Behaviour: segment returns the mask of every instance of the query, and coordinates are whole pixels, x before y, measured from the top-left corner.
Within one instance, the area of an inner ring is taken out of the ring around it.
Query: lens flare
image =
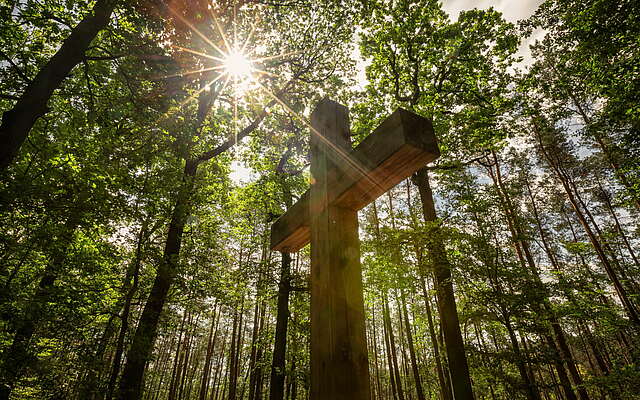
[[[251,60],[244,54],[236,50],[234,50],[225,57],[224,62],[224,68],[226,72],[233,77],[237,79],[246,79],[251,78],[253,68]]]

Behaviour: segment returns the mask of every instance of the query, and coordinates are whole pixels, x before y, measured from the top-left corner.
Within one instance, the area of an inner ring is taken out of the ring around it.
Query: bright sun
[[[225,57],[224,62],[224,68],[227,74],[228,74],[236,79],[245,79],[250,78],[253,70],[252,64],[250,59],[246,55],[239,51],[233,50]]]

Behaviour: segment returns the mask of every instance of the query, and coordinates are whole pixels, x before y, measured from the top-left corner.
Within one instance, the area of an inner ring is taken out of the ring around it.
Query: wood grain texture
[[[326,100],[318,105],[311,118],[312,125],[321,136],[314,134],[311,141],[311,172],[314,178],[308,199],[311,221],[311,400],[370,400],[368,357],[365,330],[365,320],[362,287],[357,211],[330,204],[330,199],[336,197],[335,175],[339,172],[337,153],[349,149],[348,110],[337,103]]]
[[[330,169],[327,173],[327,183],[330,190],[326,203],[357,211],[365,206],[426,164],[436,159],[440,154],[431,121],[403,109],[398,109],[353,150],[343,146],[342,151],[331,150],[327,155],[331,163]],[[310,242],[310,223],[309,210],[312,205],[309,201],[309,195],[307,191],[294,206],[273,224],[271,232],[271,249],[286,252],[295,252]],[[312,179],[317,180],[316,176],[312,173]],[[323,209],[314,209],[315,213]]]

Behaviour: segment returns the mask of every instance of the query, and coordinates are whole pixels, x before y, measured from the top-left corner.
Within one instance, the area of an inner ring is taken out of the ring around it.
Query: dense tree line
[[[632,399],[640,397],[640,164],[640,48],[640,7],[631,1],[544,0],[530,18],[513,24],[492,8],[448,16],[440,2],[428,0],[310,1],[185,0],[123,1],[24,1],[0,3],[0,324],[0,399],[306,399],[310,392],[309,248],[290,254],[269,251],[270,224],[296,202],[310,184],[308,114],[325,95],[350,107],[353,142],[358,143],[399,106],[432,120],[442,155],[359,213],[372,398],[376,400],[474,399]],[[251,61],[251,75],[233,70],[228,61],[245,54]],[[532,36],[531,59],[521,60],[517,49]],[[367,84],[357,85],[357,63],[366,65]],[[231,179],[240,164],[252,171],[251,178]]]

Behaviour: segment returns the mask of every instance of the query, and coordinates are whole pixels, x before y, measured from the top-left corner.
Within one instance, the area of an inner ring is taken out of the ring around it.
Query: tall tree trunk
[[[630,183],[611,149],[604,134],[596,130],[592,136],[595,141],[604,155],[605,159],[609,164],[614,173],[614,175],[620,182],[630,196],[637,210],[640,211],[640,197],[637,189]],[[572,93],[567,93],[572,100],[584,122],[587,126],[591,125],[591,119],[587,114],[583,106]]]
[[[540,400],[540,396],[536,384],[535,379],[527,367],[525,362],[526,358],[520,349],[520,345],[511,322],[511,317],[503,308],[502,313],[504,325],[507,330],[508,336],[510,340],[515,357],[514,361],[522,378],[525,385],[525,392],[527,393],[527,397],[531,400]]]
[[[260,339],[263,321],[265,315],[266,305],[264,301],[260,301],[258,295],[256,295],[256,306],[254,310],[254,319],[251,346],[251,351],[250,360],[248,368],[249,376],[249,393],[248,400],[254,400],[258,397],[257,393],[259,378],[261,374],[260,361],[261,353],[260,349],[262,345]]]
[[[27,137],[36,120],[47,112],[47,104],[53,93],[76,65],[84,59],[84,55],[90,44],[99,32],[107,26],[115,6],[116,0],[97,0],[91,12],[84,17],[77,26],[72,29],[70,34],[58,50],[40,70],[36,76],[29,84],[12,109],[4,112],[0,126],[0,170],[6,169],[17,154],[21,146]]]
[[[244,298],[243,300],[242,298],[240,310],[234,317],[234,332],[231,339],[229,374],[228,378],[229,384],[228,400],[236,400],[237,394],[237,390],[239,369],[240,349],[243,333]]]
[[[178,393],[178,400],[182,400],[185,389],[185,385],[188,378],[189,366],[192,359],[193,350],[192,350],[194,346],[193,343],[194,342],[198,324],[200,317],[200,313],[196,314],[195,323],[192,317],[189,324],[192,329],[191,331],[187,330],[186,343],[184,355],[184,361],[182,367],[182,371],[180,375],[180,383]]]
[[[187,310],[184,310],[183,316],[180,327],[180,331],[174,359],[173,366],[171,374],[171,379],[169,384],[169,388],[168,399],[171,400],[175,399],[175,393],[177,384],[178,374],[179,368],[180,370],[181,351],[184,341],[183,335],[186,335],[185,326],[189,313]]]
[[[197,161],[187,160],[180,189],[169,227],[162,260],[158,268],[155,280],[142,313],[128,353],[119,388],[118,400],[135,399],[140,398],[143,384],[143,375],[146,363],[150,359],[156,336],[159,319],[168,295],[169,290],[177,274],[183,233],[186,222],[191,210],[190,200],[198,165]]]
[[[382,400],[381,384],[380,380],[379,363],[378,359],[379,359],[377,343],[378,343],[376,327],[375,306],[372,306],[372,321],[371,325],[372,329],[372,344],[374,355],[375,377],[376,396],[378,400]]]
[[[420,280],[422,289],[427,316],[428,328],[431,341],[433,347],[440,392],[440,396],[441,400],[453,400],[450,384],[446,378],[442,360],[440,353],[440,345],[434,328],[432,308],[427,289],[424,275],[422,275]]]
[[[280,280],[278,290],[276,323],[275,332],[274,347],[272,359],[270,387],[270,400],[282,400],[284,395],[285,379],[285,369],[287,334],[289,311],[288,310],[291,280],[291,257],[289,253],[281,253],[282,258],[281,263]]]
[[[104,361],[103,358],[108,344],[115,329],[114,322],[116,316],[115,314],[110,316],[103,333],[98,343],[97,349],[93,356],[89,366],[86,378],[83,380],[80,395],[83,400],[91,400],[96,398],[96,396],[100,391],[100,379],[101,365]]]
[[[221,311],[216,309],[216,304],[214,306],[211,318],[211,322],[207,345],[207,349],[205,359],[198,398],[200,400],[206,400],[206,396],[209,388],[212,361],[215,343],[218,335],[218,329]]]
[[[400,375],[400,370],[398,364],[398,360],[395,341],[390,315],[390,309],[386,291],[384,292],[383,305],[384,317],[387,327],[387,333],[389,340],[390,353],[392,364],[392,369],[389,373],[393,373],[395,381],[397,395],[399,400],[404,400],[404,393],[402,385],[402,381]]]
[[[397,380],[399,380],[399,375],[396,379],[393,354],[394,354],[390,338],[390,325],[388,322],[388,311],[386,301],[383,301],[383,322],[385,343],[388,365],[388,369],[389,373],[390,383],[392,394],[392,399],[399,399],[399,386]],[[383,299],[386,299],[386,294],[385,292]]]
[[[120,318],[121,324],[117,340],[110,376],[106,393],[106,399],[111,400],[120,371],[124,346],[125,338],[127,334],[129,326],[129,317],[131,309],[131,305],[138,288],[139,272],[142,261],[142,249],[146,235],[147,227],[146,221],[140,229],[137,240],[135,258],[127,270],[124,281],[125,294],[124,298],[124,302]]]
[[[452,282],[451,267],[446,256],[446,252],[442,238],[442,234],[436,225],[432,230],[433,239],[429,251],[431,256],[434,274],[439,313],[445,341],[454,398],[459,399],[474,399],[466,356],[459,323]],[[434,224],[437,220],[433,197],[429,182],[428,169],[422,168],[415,175],[414,182],[418,187],[423,209],[425,221]]]

